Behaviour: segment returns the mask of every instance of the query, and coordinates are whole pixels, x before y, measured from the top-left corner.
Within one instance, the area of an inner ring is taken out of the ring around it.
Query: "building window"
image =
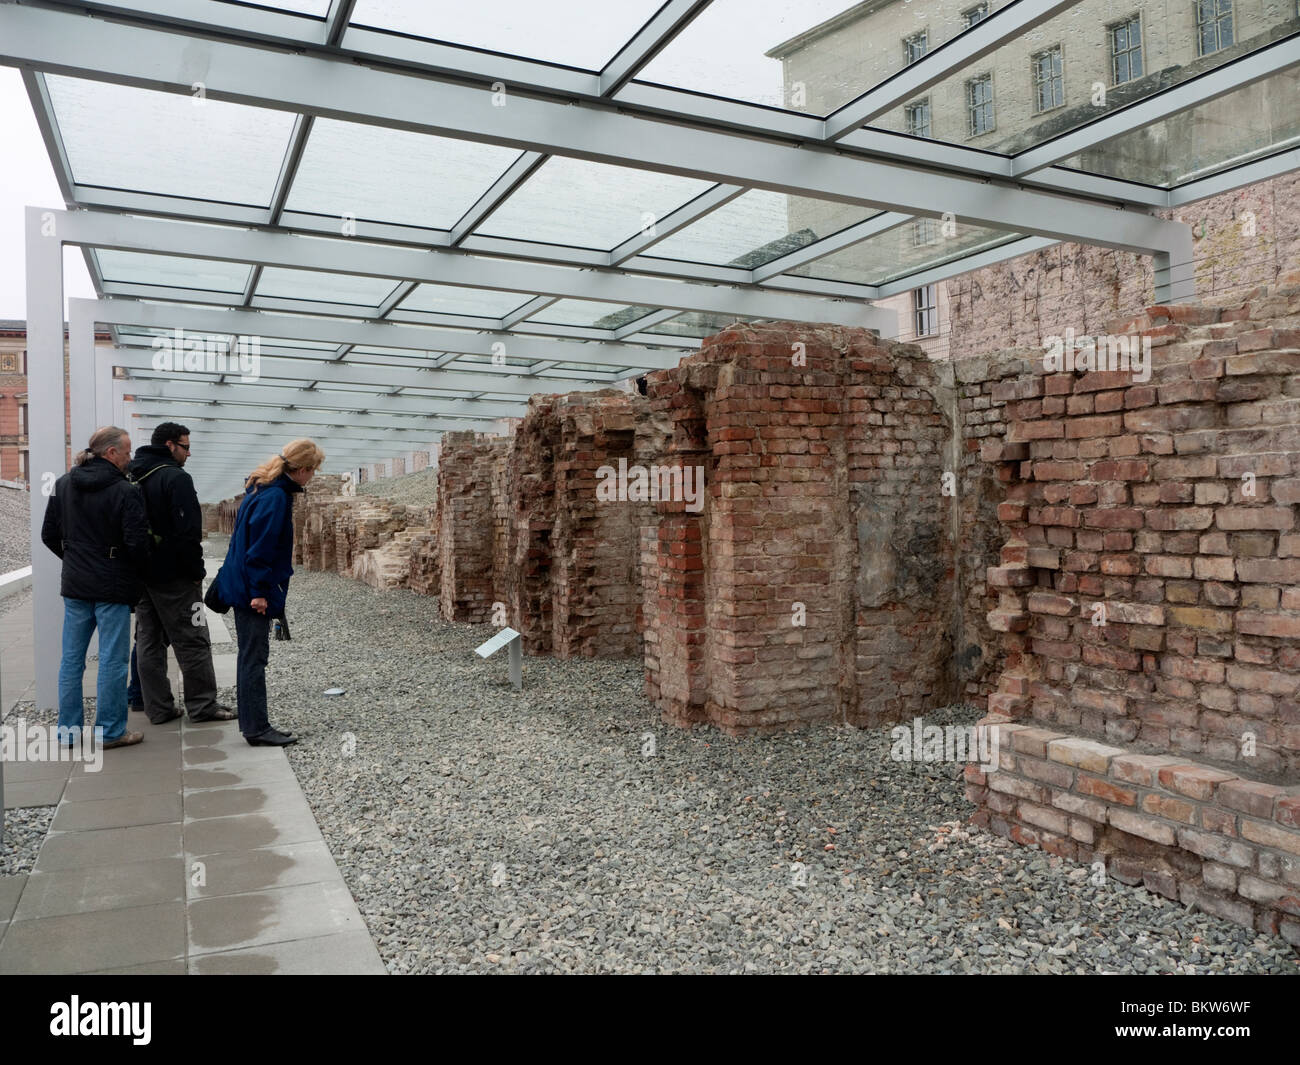
[[[931,100],[927,98],[908,105],[905,109],[906,131],[909,135],[927,138],[932,137],[931,118]]]
[[[982,21],[987,17],[989,12],[987,3],[980,3],[973,7],[965,10],[962,14],[966,28],[970,28]]]
[[[18,405],[19,421],[19,436],[24,437],[29,436],[28,410],[28,406],[25,402]]]
[[[1136,15],[1124,21],[1109,27],[1112,62],[1112,74],[1113,84],[1118,85],[1142,77],[1143,71],[1140,18]]]
[[[985,74],[966,82],[966,90],[968,110],[968,123],[970,135],[974,137],[994,130],[994,116],[992,74]]]
[[[921,31],[904,39],[903,44],[905,65],[912,65],[927,53],[927,31]]]
[[[913,224],[912,242],[914,246],[923,246],[935,244],[939,239],[939,228],[936,220],[929,218],[917,219]]]
[[[30,460],[29,451],[22,449],[19,453],[19,467],[20,479],[29,484],[31,480],[30,475]]]
[[[932,336],[938,333],[937,285],[928,285],[914,290],[913,295],[915,336],[920,337]]]
[[[1032,57],[1032,63],[1035,98],[1035,111],[1041,113],[1063,105],[1063,80],[1061,47],[1058,45]]]
[[[1233,45],[1232,6],[1231,0],[1195,0],[1199,55],[1208,55]]]

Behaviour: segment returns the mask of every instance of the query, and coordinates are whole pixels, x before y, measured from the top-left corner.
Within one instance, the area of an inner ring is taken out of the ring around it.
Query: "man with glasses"
[[[167,645],[174,649],[183,679],[186,709],[192,721],[235,720],[235,712],[218,705],[210,639],[202,603],[205,571],[202,548],[203,530],[199,503],[192,479],[182,468],[191,453],[189,428],[174,422],[164,422],[153,431],[150,445],[138,448],[128,470],[143,495],[153,546],[152,559],[145,581],[145,591],[137,607],[137,659],[144,711],[152,723],[160,724],[180,716],[167,674]]]

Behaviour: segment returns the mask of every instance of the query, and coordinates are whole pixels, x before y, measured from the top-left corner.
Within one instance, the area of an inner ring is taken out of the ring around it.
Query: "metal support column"
[[[62,621],[62,605],[59,594],[60,562],[43,544],[40,537],[48,496],[55,480],[66,471],[64,336],[62,243],[55,224],[56,212],[28,206],[25,218],[27,335],[31,490],[30,517],[33,599],[35,702],[38,711],[57,707]]]

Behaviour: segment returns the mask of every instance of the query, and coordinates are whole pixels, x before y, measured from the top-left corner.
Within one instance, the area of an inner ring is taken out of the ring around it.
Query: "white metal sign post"
[[[522,690],[522,656],[521,633],[508,627],[503,629],[490,639],[475,649],[475,653],[485,659],[504,646],[508,646],[509,659],[508,664],[510,681],[515,690]]]

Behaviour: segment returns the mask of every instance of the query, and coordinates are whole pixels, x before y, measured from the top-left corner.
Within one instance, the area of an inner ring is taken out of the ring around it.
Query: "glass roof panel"
[[[358,219],[449,230],[521,153],[515,150],[399,130],[319,118],[313,124],[287,203],[288,209],[338,217],[348,214]]]
[[[1082,0],[1042,24],[1020,34],[990,54],[959,69],[915,99],[872,121],[874,127],[911,133],[919,122],[929,138],[1012,155],[1084,126],[1124,106],[1160,93],[1248,54],[1297,30],[1295,4],[1234,5],[1230,0],[1153,0],[1129,7],[1107,0]],[[786,61],[798,76],[809,77],[818,66],[838,63],[828,42]],[[867,14],[861,21],[865,27],[877,24],[881,15]]]
[[[497,320],[533,298],[528,294],[432,284],[421,284],[399,306],[399,310],[410,310],[481,316]]]
[[[550,0],[544,4],[519,2],[466,4],[444,0],[358,0],[350,24],[385,30],[507,54],[599,71],[661,6],[662,0]]]
[[[563,299],[546,307],[527,321],[534,322],[606,329],[615,329],[644,316],[656,308],[641,306],[628,306],[619,304],[571,299]],[[526,323],[521,323],[517,328],[526,328]]]
[[[806,73],[800,66],[792,77],[790,63],[773,52],[781,44],[810,37],[817,27],[838,25],[850,10],[873,7],[890,27],[916,24],[922,5],[899,0],[869,5],[850,0],[715,0],[638,75],[641,80],[768,106],[821,115],[862,94],[885,75],[872,73],[874,65],[883,65],[885,57],[901,59],[901,36],[878,28],[868,35],[849,28],[850,37],[817,65],[816,74]]]
[[[1300,144],[1300,71],[1292,69],[1237,89],[1221,97],[1151,125],[1137,129],[1062,162],[1064,166],[1164,187],[1174,187]]]
[[[256,206],[268,206],[287,150],[294,121],[293,114],[209,99],[49,75],[46,79],[59,133],[76,183]]]
[[[647,329],[646,333],[695,338],[703,338],[715,335],[733,324],[757,320],[749,317],[706,312],[688,312],[677,317]]]
[[[874,209],[792,196],[763,190],[751,190],[649,248],[643,255],[717,265],[731,265],[751,269],[877,214]]]
[[[242,294],[252,268],[245,264],[103,249],[96,249],[96,255],[105,281],[130,283]]]
[[[275,267],[267,267],[261,274],[255,295],[265,297],[296,299],[370,306],[377,306],[394,288],[397,283],[389,279]]]
[[[854,283],[881,284],[920,270],[940,265],[1021,238],[1019,234],[931,219],[917,219],[798,268],[788,271],[791,275]]]
[[[269,7],[279,10],[324,18],[328,13],[330,5],[330,0],[279,0],[279,2],[270,2],[270,0],[260,0],[257,6]],[[241,2],[238,6],[246,6]],[[224,0],[224,2],[231,2],[231,0]]]
[[[607,251],[712,187],[711,182],[574,159],[551,157],[484,222],[480,231],[487,235],[589,248]]]

